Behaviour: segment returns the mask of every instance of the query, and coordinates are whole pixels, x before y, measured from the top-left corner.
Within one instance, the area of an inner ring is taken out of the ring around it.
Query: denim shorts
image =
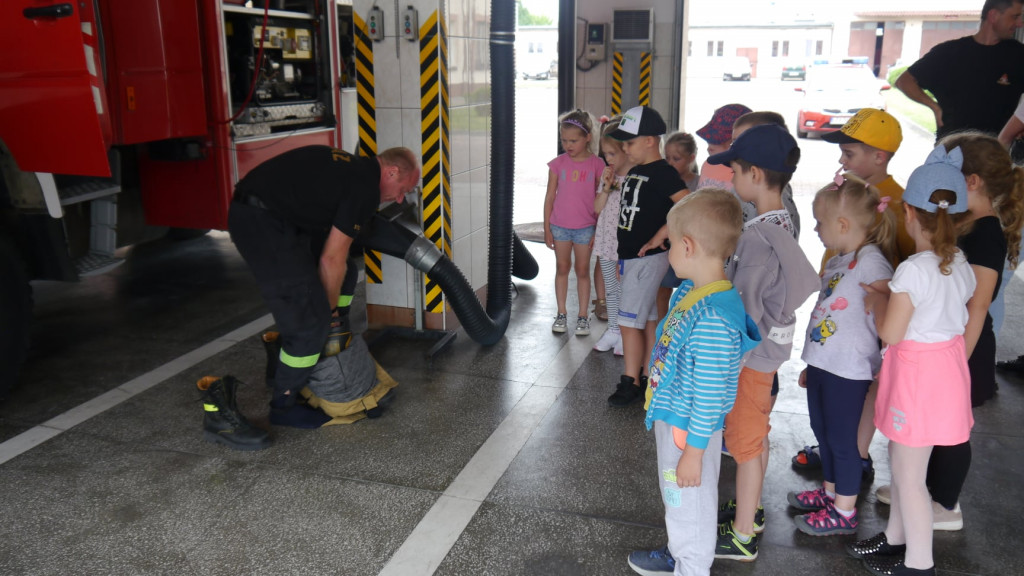
[[[570,242],[577,244],[585,245],[590,243],[595,231],[595,226],[591,226],[583,228],[575,229],[565,228],[551,224],[550,227],[554,241],[565,242]]]

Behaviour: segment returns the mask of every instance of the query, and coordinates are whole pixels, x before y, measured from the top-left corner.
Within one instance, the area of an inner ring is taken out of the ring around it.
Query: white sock
[[[855,508],[854,510],[846,510],[840,509],[836,506],[836,511],[841,515],[846,518],[850,518],[855,512]]]

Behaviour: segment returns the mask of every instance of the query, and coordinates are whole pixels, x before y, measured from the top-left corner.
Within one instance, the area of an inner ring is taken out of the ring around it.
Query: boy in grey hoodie
[[[720,508],[716,557],[750,562],[757,558],[757,534],[764,529],[763,509],[759,504],[768,455],[767,444],[772,382],[776,371],[790,356],[795,328],[795,310],[820,287],[820,278],[792,235],[794,225],[782,202],[781,193],[795,171],[801,153],[796,142],[784,128],[771,124],[749,128],[736,139],[729,150],[709,157],[709,164],[729,164],[734,172],[733,185],[742,200],[754,203],[758,214],[746,223],[735,254],[728,264],[726,272],[739,292],[747,313],[755,321],[762,336],[762,343],[748,355],[739,377],[735,406],[726,418],[725,443],[737,463],[737,497]]]

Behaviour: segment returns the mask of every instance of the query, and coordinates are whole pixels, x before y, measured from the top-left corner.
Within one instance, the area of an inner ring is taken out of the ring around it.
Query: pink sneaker
[[[814,512],[794,517],[794,522],[800,531],[813,536],[825,536],[851,534],[856,534],[858,523],[856,510],[848,519],[836,510],[832,501],[828,501],[825,508]]]
[[[834,501],[828,496],[823,487],[818,489],[799,492],[789,492],[787,496],[788,501],[791,506],[799,510],[806,511],[816,511],[824,509]]]

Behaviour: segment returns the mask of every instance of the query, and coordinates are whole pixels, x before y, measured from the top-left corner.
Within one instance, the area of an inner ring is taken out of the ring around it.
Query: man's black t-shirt
[[[677,171],[663,159],[632,168],[626,177],[622,187],[619,220],[617,234],[619,258],[623,260],[637,258],[640,250],[666,222],[667,214],[674,204],[671,196],[687,188],[686,184],[680,179]],[[664,251],[661,247],[646,251],[645,255],[653,255]]]
[[[1024,90],[1024,45],[1015,40],[1006,40],[990,46],[979,44],[971,35],[937,45],[908,69],[921,88],[928,90],[934,95],[942,109],[943,126],[936,131],[939,138],[958,130],[973,129],[996,135],[1012,115]]]
[[[341,150],[325,146],[306,146],[289,151],[264,162],[252,170],[237,184],[236,189],[259,198],[273,211],[289,222],[311,233],[324,234],[333,226],[353,238],[367,225],[380,204],[380,167],[376,157],[357,157]]]

